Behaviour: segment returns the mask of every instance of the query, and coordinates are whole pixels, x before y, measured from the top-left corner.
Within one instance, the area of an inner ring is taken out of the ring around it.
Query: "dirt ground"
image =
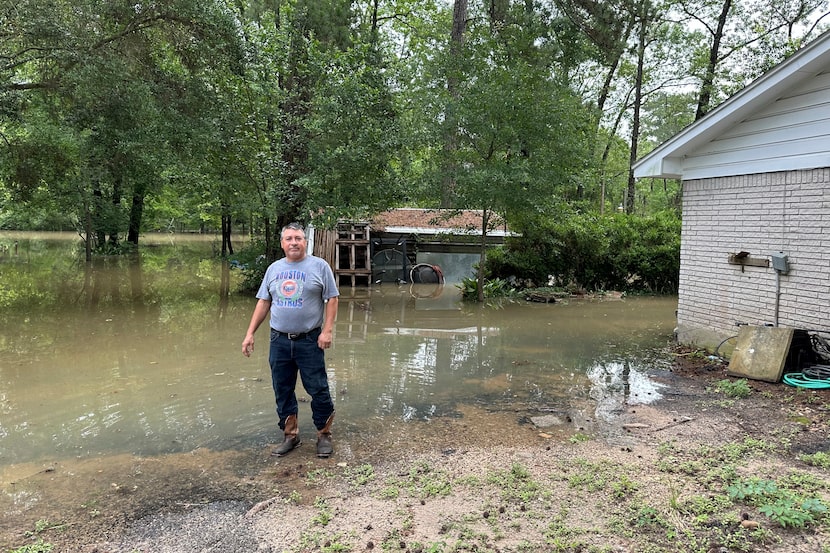
[[[268,446],[250,451],[197,451],[157,458],[84,459],[73,463],[15,468],[15,474],[2,474],[4,515],[0,519],[0,551],[51,551],[93,553],[129,553],[397,551],[415,553],[462,551],[497,552],[590,552],[731,551],[830,552],[830,518],[826,514],[804,524],[785,526],[766,516],[749,496],[729,501],[723,481],[770,482],[797,488],[823,505],[830,505],[830,470],[804,461],[802,455],[830,451],[830,390],[808,390],[749,380],[750,396],[729,398],[716,385],[727,378],[725,363],[693,352],[674,348],[669,370],[662,369],[649,376],[665,385],[660,401],[622,406],[612,424],[595,422],[589,411],[545,412],[494,410],[482,405],[465,406],[458,416],[431,420],[418,430],[387,431],[364,452],[335,439],[336,454],[326,461],[315,458],[313,438],[284,458],[271,458]],[[467,420],[484,416],[493,423],[470,432]]]

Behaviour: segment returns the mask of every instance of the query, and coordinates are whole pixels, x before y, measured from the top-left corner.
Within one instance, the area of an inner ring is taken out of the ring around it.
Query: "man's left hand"
[[[333,340],[331,331],[324,331],[320,333],[317,341],[318,345],[321,349],[326,349],[330,348]]]

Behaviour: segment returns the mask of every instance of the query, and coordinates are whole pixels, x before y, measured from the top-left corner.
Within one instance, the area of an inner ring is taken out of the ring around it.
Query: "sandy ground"
[[[417,431],[385,432],[363,452],[335,440],[336,454],[326,461],[315,458],[313,437],[285,458],[272,458],[267,447],[245,452],[198,451],[150,459],[128,457],[45,467],[16,467],[16,474],[4,474],[5,512],[0,522],[1,551],[52,544],[54,551],[93,553],[148,553],[398,551],[415,553],[461,551],[502,552],[569,551],[647,552],[670,551],[765,551],[830,553],[830,520],[826,517],[802,528],[786,528],[764,516],[750,501],[721,505],[723,493],[713,482],[720,470],[736,470],[743,477],[798,482],[826,505],[830,505],[829,470],[799,461],[801,453],[829,452],[830,390],[808,391],[750,380],[751,396],[735,400],[715,391],[714,383],[726,378],[724,364],[675,350],[671,369],[652,376],[664,384],[663,399],[650,405],[622,405],[613,424],[600,424],[584,413],[532,413],[488,410],[486,406],[467,406],[459,416],[426,421]],[[473,417],[485,417],[489,424],[469,427]],[[84,498],[72,492],[83,480]]]

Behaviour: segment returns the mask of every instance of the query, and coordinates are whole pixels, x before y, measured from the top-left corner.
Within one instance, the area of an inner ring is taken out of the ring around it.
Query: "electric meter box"
[[[789,269],[788,260],[787,256],[782,252],[772,252],[771,257],[772,265],[775,270],[783,274],[787,273]]]

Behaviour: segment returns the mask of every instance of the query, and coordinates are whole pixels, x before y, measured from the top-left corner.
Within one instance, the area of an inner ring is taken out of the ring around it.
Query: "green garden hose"
[[[805,367],[801,373],[789,373],[784,375],[782,379],[785,384],[796,387],[810,389],[823,389],[830,388],[830,366],[826,365],[812,365],[814,366]]]

